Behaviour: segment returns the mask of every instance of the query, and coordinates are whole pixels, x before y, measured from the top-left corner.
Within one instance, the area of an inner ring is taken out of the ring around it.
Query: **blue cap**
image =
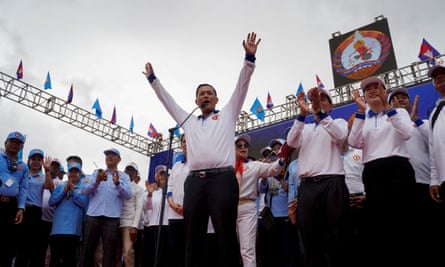
[[[12,139],[17,139],[21,142],[24,143],[25,141],[25,136],[21,133],[17,131],[9,133],[8,138],[7,136],[7,140]]]
[[[59,169],[60,172],[65,173],[66,173],[64,168],[62,164],[60,164]]]
[[[80,171],[81,169],[81,165],[79,163],[75,162],[70,162],[71,163],[68,163],[67,167],[69,172],[70,171],[73,169],[76,169]]]
[[[29,153],[28,157],[30,158],[34,156],[35,155],[41,155],[39,156],[44,157],[44,153],[43,150],[39,149],[32,149]]]
[[[120,154],[119,150],[118,150],[115,148],[111,148],[106,150],[105,149],[104,154],[107,155],[111,153],[119,156],[120,158]]]

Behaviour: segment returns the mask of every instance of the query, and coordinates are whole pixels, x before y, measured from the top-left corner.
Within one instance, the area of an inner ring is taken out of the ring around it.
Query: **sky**
[[[23,81],[42,89],[48,70],[51,76],[52,88],[46,92],[66,100],[71,83],[74,88],[74,104],[92,112],[91,108],[96,98],[100,101],[105,119],[111,119],[114,105],[117,112],[117,124],[128,128],[132,114],[135,122],[134,132],[146,136],[150,122],[160,132],[168,137],[168,129],[176,125],[159,101],[142,73],[146,62],[151,62],[157,77],[185,110],[193,110],[196,86],[201,83],[210,83],[218,90],[219,108],[223,107],[233,91],[243,62],[244,54],[242,42],[250,31],[262,39],[256,55],[256,67],[243,108],[247,113],[257,96],[265,106],[268,91],[275,105],[284,104],[287,95],[294,95],[301,81],[306,90],[316,85],[316,73],[328,89],[333,87],[329,42],[334,32],[346,33],[375,21],[375,17],[382,15],[387,18],[398,67],[403,67],[417,61],[422,37],[443,54],[445,50],[444,18],[445,1],[441,0],[380,0],[368,1],[346,0],[329,1],[283,0],[228,0],[222,1],[200,0],[125,1],[113,0],[36,0],[14,1],[0,0],[0,71],[14,76],[19,62],[23,60],[24,72]],[[0,139],[5,138],[9,132],[17,130],[27,135],[24,151],[25,160],[31,148],[41,148],[50,156],[64,161],[68,155],[75,154],[83,157],[85,173],[90,173],[97,167],[105,167],[104,150],[113,147],[120,149],[122,161],[119,166],[122,170],[128,162],[135,161],[139,166],[142,179],[147,179],[150,158],[6,99],[0,97]]]

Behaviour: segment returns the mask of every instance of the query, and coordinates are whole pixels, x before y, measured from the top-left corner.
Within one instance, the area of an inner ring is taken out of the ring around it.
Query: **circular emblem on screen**
[[[337,47],[332,57],[332,62],[333,68],[336,73],[349,79],[360,80],[374,74],[382,65],[391,53],[392,49],[391,42],[387,35],[379,31],[371,30],[357,30],[342,42]]]

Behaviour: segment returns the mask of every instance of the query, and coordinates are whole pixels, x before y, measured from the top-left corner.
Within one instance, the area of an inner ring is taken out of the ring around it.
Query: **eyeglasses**
[[[239,143],[241,144],[236,144],[236,147],[239,148],[249,148],[249,144],[247,143]]]

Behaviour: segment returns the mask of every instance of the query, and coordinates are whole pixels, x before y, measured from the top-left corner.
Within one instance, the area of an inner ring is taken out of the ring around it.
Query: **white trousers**
[[[256,267],[256,247],[257,225],[258,218],[257,217],[257,210],[256,203],[253,199],[253,201],[249,201],[241,202],[238,206],[237,229],[240,246],[240,251],[242,258],[243,263],[243,267]]]

